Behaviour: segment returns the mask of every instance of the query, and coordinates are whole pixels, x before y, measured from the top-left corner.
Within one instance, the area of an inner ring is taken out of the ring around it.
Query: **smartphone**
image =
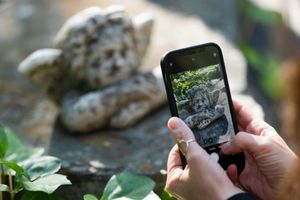
[[[233,139],[238,130],[234,114],[233,106],[222,53],[220,47],[214,43],[208,43],[200,45],[174,50],[166,53],[161,60],[161,67],[165,84],[171,115],[181,118],[191,129],[195,136],[197,143],[209,153],[215,156],[221,166],[225,169],[231,164],[236,164],[240,173],[244,167],[244,155],[241,153],[234,155],[225,155],[220,152],[220,148],[222,144]],[[183,168],[186,164],[186,160],[181,153]]]

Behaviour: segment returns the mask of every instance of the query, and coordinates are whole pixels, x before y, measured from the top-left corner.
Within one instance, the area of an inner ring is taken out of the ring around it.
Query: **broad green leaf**
[[[24,146],[17,136],[16,135],[12,130],[6,127],[5,128],[5,132],[7,136],[9,146],[8,148],[8,152],[6,153],[10,154],[20,149],[23,149],[24,147]]]
[[[48,156],[43,156],[43,157],[31,159],[27,160],[22,163],[23,168],[24,167],[27,177],[32,181],[40,177],[42,177],[50,175],[55,173],[59,170],[61,166],[61,162],[59,158]]]
[[[18,163],[19,163],[27,159],[39,156],[44,152],[44,150],[40,148],[32,149],[34,148],[28,148],[22,144],[22,143],[16,135],[12,130],[8,128],[4,128],[8,142],[8,148],[4,160],[11,161]]]
[[[24,174],[24,169],[16,163],[15,162],[5,161],[0,161],[0,163],[16,172],[16,173],[20,175]]]
[[[54,192],[59,186],[64,185],[71,185],[71,183],[66,177],[66,176],[59,174],[54,174],[52,175],[46,176],[38,179],[32,182],[25,179],[24,178],[22,179],[24,188],[29,191],[41,191],[50,194]]]
[[[49,194],[42,192],[26,192],[21,198],[21,200],[63,200],[63,198],[58,196],[54,194]]]
[[[116,175],[112,176],[110,180],[108,182],[104,190],[101,200],[124,199],[143,199],[149,195],[153,189],[155,185],[155,184],[150,178],[142,176],[137,176],[127,172],[123,172],[123,173]]]
[[[3,159],[5,156],[8,149],[8,141],[6,132],[6,128],[4,126],[0,125],[0,159]]]
[[[165,188],[160,196],[161,200],[176,200],[176,198],[175,198],[170,194],[169,194],[168,190],[167,192]]]
[[[2,191],[8,192],[9,191],[9,187],[8,186],[4,184],[0,184],[0,192],[4,192]]]
[[[152,191],[142,200],[161,200],[159,196],[158,196]]]
[[[5,158],[5,160],[11,161],[19,163],[21,163],[26,160],[29,159],[36,158],[40,156],[44,153],[44,149],[40,148],[22,148],[24,149],[19,149],[12,153],[7,155]]]
[[[97,200],[99,199],[95,196],[90,194],[86,194],[85,196],[84,194],[84,200]]]

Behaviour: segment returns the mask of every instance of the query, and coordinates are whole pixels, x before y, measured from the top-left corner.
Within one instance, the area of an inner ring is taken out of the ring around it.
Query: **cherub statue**
[[[221,105],[217,105],[218,100],[219,96],[219,91],[217,90],[210,92],[208,91],[207,87],[203,85],[195,86],[190,88],[187,92],[187,100],[180,101],[178,105],[179,107],[179,116],[184,119],[187,125],[191,128],[195,128],[202,129],[207,126],[215,120],[222,116],[224,113],[224,107]]]
[[[163,104],[166,100],[162,78],[157,69],[147,72],[139,72],[141,60],[145,53],[150,40],[153,18],[148,15],[141,15],[132,19],[128,17],[121,7],[111,7],[103,10],[98,7],[91,7],[80,12],[69,19],[59,31],[55,39],[54,48],[38,50],[26,58],[19,66],[19,71],[25,74],[37,85],[44,90],[49,97],[61,107],[59,117],[64,126],[73,132],[86,132],[107,126],[115,128],[123,128],[132,125],[154,109]]]
[[[224,114],[225,109],[223,105],[218,104],[220,94],[222,90],[216,89],[211,92],[206,85],[200,85],[191,87],[187,92],[187,99],[182,101],[178,103],[179,109],[179,115],[192,130],[194,133],[197,141],[200,145],[204,147],[218,143],[220,137],[227,133],[229,123],[228,122],[225,113]]]

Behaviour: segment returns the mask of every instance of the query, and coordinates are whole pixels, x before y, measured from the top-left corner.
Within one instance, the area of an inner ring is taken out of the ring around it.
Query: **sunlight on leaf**
[[[8,192],[9,191],[9,187],[8,186],[4,184],[0,184],[0,191],[4,192],[2,191]]]
[[[22,163],[22,165],[24,168],[26,172],[27,177],[32,181],[36,179],[37,178],[47,176],[55,173],[59,170],[61,166],[61,162],[58,158],[50,156],[45,156],[37,158],[27,160]]]
[[[23,178],[23,184],[25,189],[29,191],[41,191],[49,194],[53,193],[56,189],[62,185],[71,185],[71,183],[66,177],[66,176],[59,174],[55,174],[47,176],[38,179],[32,182]]]
[[[154,188],[155,184],[150,178],[143,176],[138,176],[127,172],[123,172],[123,173],[118,174],[111,177],[111,178],[108,182],[104,190],[101,200],[123,199],[141,199],[141,200],[146,198],[149,199],[147,196],[151,196],[152,198],[151,199],[155,200],[159,199],[156,194],[155,197],[152,192],[153,188]]]
[[[0,163],[16,172],[17,174],[22,175],[24,174],[24,169],[22,167],[17,164],[13,162],[7,161],[0,161]]]
[[[90,194],[86,194],[85,196],[84,194],[84,200],[97,200],[99,199],[95,196]]]

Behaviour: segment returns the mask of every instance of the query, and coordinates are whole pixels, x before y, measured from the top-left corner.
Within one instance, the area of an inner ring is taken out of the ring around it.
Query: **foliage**
[[[97,200],[99,199],[95,196],[91,194],[87,194],[85,195],[84,196],[84,200]]]
[[[239,2],[240,7],[241,11],[254,21],[265,25],[274,25],[282,22],[282,17],[280,13],[264,9],[257,6],[251,2],[247,0],[244,0]]]
[[[276,98],[281,95],[280,92],[282,91],[278,80],[279,76],[279,61],[273,56],[269,53],[265,53],[255,48],[248,42],[243,41],[240,47],[244,54],[248,62],[253,69],[258,72],[259,76],[259,82],[260,86],[265,93],[272,98]],[[244,32],[249,38],[253,33],[255,29],[253,28],[258,24],[270,27],[275,25],[282,24],[283,21],[280,13],[261,8],[257,6],[248,0],[239,1],[239,5],[240,9],[245,15],[247,20]]]
[[[21,200],[62,200],[64,199],[54,194],[49,194],[42,192],[26,192],[21,198]]]
[[[12,200],[15,194],[23,190],[29,191],[22,196],[22,200],[35,199],[61,200],[62,198],[52,194],[56,189],[62,185],[68,185],[72,183],[63,175],[55,173],[61,168],[61,161],[57,158],[49,156],[41,156],[44,150],[25,147],[12,131],[6,127],[0,126],[0,160],[1,176],[8,176],[9,181],[8,185],[0,183],[0,191],[4,191],[9,192]],[[0,199],[2,200],[2,193],[0,192]]]
[[[250,65],[260,74],[260,77],[259,82],[261,87],[270,97],[275,98],[279,97],[280,95],[281,87],[279,81],[279,68],[280,64],[278,60],[271,55],[270,54],[266,54],[260,53],[256,50],[248,45],[242,43],[241,48],[243,52]]]
[[[114,200],[119,199],[128,200],[132,199],[147,200],[159,200],[160,198],[152,191],[155,185],[154,180],[153,182],[150,178],[143,176],[138,176],[127,172],[125,172],[115,175],[112,176],[106,185],[100,200]],[[84,195],[84,200],[95,200],[99,199],[95,196],[90,194],[86,194],[88,195]]]
[[[177,102],[186,99],[186,94],[187,90],[196,85],[204,85],[210,87],[211,85],[211,80],[221,78],[221,73],[220,69],[218,65],[212,65],[207,67],[196,70],[184,71],[186,72],[174,74],[172,76],[172,81],[173,91]]]
[[[161,200],[175,200],[177,199],[170,194],[168,192],[165,188],[160,196]]]
[[[59,186],[71,184],[69,180],[64,175],[56,174],[61,166],[61,161],[57,158],[49,156],[41,156],[42,151],[38,149],[32,149],[26,148],[10,129],[2,126],[0,128],[0,140],[1,152],[0,165],[2,170],[14,181],[8,185],[0,183],[0,195],[3,192],[9,192],[11,195],[11,199],[14,199],[14,194],[23,190],[27,191],[22,195],[21,200],[62,200],[64,199],[54,194],[54,192]],[[154,181],[147,177],[134,175],[128,172],[125,172],[112,176],[108,182],[99,200],[113,200],[120,199],[127,200],[131,199],[156,200],[174,200],[174,198],[165,190],[159,198],[153,191],[155,185]],[[91,194],[87,194],[82,198],[85,200],[98,200],[98,198]],[[14,152],[12,148],[14,148],[16,152]],[[19,155],[15,153],[19,151]]]

